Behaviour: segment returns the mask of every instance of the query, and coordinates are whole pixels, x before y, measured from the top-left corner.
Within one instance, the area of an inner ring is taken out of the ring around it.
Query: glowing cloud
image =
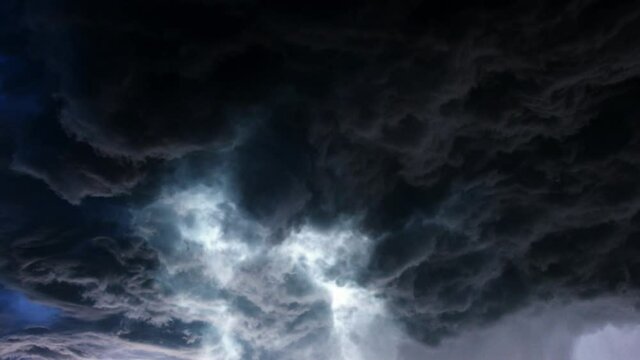
[[[174,313],[184,318],[205,321],[211,325],[211,333],[203,337],[202,358],[228,360],[253,358],[252,354],[266,354],[283,358],[323,358],[354,360],[395,358],[401,332],[386,315],[383,301],[375,292],[358,284],[357,277],[367,263],[373,241],[357,231],[349,221],[337,221],[333,227],[322,230],[307,224],[292,232],[279,244],[268,243],[266,230],[258,224],[247,219],[225,195],[224,188],[199,187],[168,194],[138,215],[139,228],[152,242],[160,235],[153,227],[151,210],[170,214],[181,238],[165,256],[165,262],[171,270],[165,281],[174,287]],[[202,268],[205,272],[192,272],[203,278],[188,286],[175,279],[194,268]]]

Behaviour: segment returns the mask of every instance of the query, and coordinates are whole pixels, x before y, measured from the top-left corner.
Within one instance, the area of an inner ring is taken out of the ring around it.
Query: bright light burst
[[[184,243],[175,248],[183,252],[190,252],[198,266],[202,266],[214,287],[230,295],[213,301],[200,299],[189,293],[177,295],[175,301],[182,313],[211,324],[213,336],[205,336],[203,340],[202,359],[236,360],[249,358],[242,344],[260,347],[267,343],[274,349],[289,352],[292,343],[278,338],[281,329],[291,325],[278,317],[268,321],[256,320],[240,311],[229,302],[236,298],[249,299],[261,305],[260,311],[265,312],[266,316],[285,308],[294,320],[308,315],[309,310],[294,312],[301,299],[282,300],[283,296],[272,296],[281,288],[286,288],[286,279],[294,275],[305,279],[314,290],[305,298],[306,304],[314,304],[320,301],[327,304],[330,314],[326,322],[330,329],[328,337],[311,344],[316,355],[307,355],[316,360],[319,352],[332,359],[356,360],[393,358],[397,329],[386,316],[382,300],[372,291],[359,285],[356,280],[357,274],[367,264],[372,244],[370,239],[356,231],[350,222],[343,222],[322,231],[308,224],[290,234],[278,245],[267,243],[267,232],[262,226],[245,218],[237,207],[226,198],[224,191],[205,187],[198,187],[166,196],[154,206],[171,212]],[[298,340],[302,341],[307,335],[303,330]],[[374,341],[367,337],[377,337]]]
[[[366,329],[371,329],[379,318],[384,316],[384,309],[383,305],[373,292],[357,285],[352,278],[358,270],[364,267],[369,255],[370,240],[364,236],[350,229],[349,224],[344,224],[338,228],[326,231],[318,231],[309,226],[290,236],[280,249],[284,257],[303,266],[315,283],[330,294],[333,328],[335,339],[339,346],[338,352],[342,358],[355,360],[366,359],[359,343],[359,338]]]

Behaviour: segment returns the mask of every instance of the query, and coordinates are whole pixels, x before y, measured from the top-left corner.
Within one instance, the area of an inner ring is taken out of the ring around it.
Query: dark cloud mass
[[[419,359],[508,358],[505,352],[529,359],[573,358],[571,347],[582,334],[600,331],[604,323],[636,325],[640,279],[640,175],[640,7],[635,1],[327,1],[189,0],[81,1],[7,0],[0,8],[0,359]],[[533,343],[498,341],[511,337],[543,339]]]

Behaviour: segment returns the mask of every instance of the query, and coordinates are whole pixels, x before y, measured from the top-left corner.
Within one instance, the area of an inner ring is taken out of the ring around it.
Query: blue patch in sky
[[[56,319],[60,312],[58,309],[32,301],[22,294],[18,292],[10,290],[0,287],[0,322],[3,326],[0,332],[5,331],[11,331],[30,326],[46,326],[52,324]]]
[[[0,113],[4,114],[1,118],[7,121],[24,121],[37,114],[40,112],[40,108],[37,97],[34,95],[10,96],[0,93]]]
[[[5,87],[5,82],[8,78],[17,77],[21,79],[20,82],[22,84],[30,78],[26,74],[30,74],[31,69],[21,61],[19,57],[11,56],[11,57],[0,54],[0,120],[5,121],[22,122],[28,120],[41,112],[41,107],[40,102],[42,97],[37,81],[30,84],[27,91],[22,90],[18,91],[8,91]]]

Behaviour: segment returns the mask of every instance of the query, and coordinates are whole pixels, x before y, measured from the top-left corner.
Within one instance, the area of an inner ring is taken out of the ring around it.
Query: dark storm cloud
[[[60,96],[65,103],[60,120],[63,126],[72,136],[89,143],[98,150],[109,155],[141,160],[150,157],[172,158],[209,144],[230,142],[234,122],[240,122],[238,115],[251,116],[253,110],[247,107],[268,98],[278,80],[279,55],[246,37],[246,21],[223,7],[192,3],[172,6],[171,2],[160,2],[154,5],[154,16],[147,17],[148,3],[141,1],[121,3],[124,8],[116,7],[107,2],[91,4],[68,2],[43,10],[39,7],[29,15],[29,22],[36,34],[34,41],[48,42],[47,64],[58,77]],[[234,106],[243,106],[234,114]]]
[[[309,186],[309,177],[312,171],[310,164],[312,159],[309,146],[305,143],[302,128],[277,124],[273,126],[264,125],[258,128],[245,144],[241,145],[230,161],[231,171],[234,175],[232,182],[235,184],[238,203],[253,217],[259,219],[277,232],[284,230],[291,226],[310,200],[312,195]],[[290,114],[276,114],[271,116],[290,116]]]
[[[109,159],[97,152],[88,145],[69,138],[56,122],[58,113],[54,111],[43,113],[33,120],[34,124],[26,126],[18,136],[19,146],[13,155],[11,167],[14,171],[25,174],[44,181],[52,190],[71,203],[77,204],[86,196],[106,197],[128,193],[130,189],[140,181],[144,174],[144,167],[140,164],[134,164],[124,159]]]
[[[2,15],[3,25],[7,27],[0,42],[0,67],[1,71],[0,112],[3,148],[3,161],[9,161],[12,169],[41,180],[62,197],[72,203],[78,203],[86,196],[111,196],[125,193],[140,180],[144,172],[144,166],[121,159],[113,159],[99,153],[89,145],[76,140],[60,126],[61,102],[52,97],[52,92],[56,91],[55,80],[45,68],[41,57],[29,55],[34,50],[28,39],[31,33],[22,21],[25,14],[20,13],[24,3],[10,1],[3,3]]]
[[[404,321],[414,336],[429,342],[491,322],[530,304],[605,296],[636,297],[640,275],[638,178],[640,174],[638,130],[640,83],[640,48],[634,43],[640,26],[638,7],[632,2],[480,2],[470,6],[456,2],[297,2],[293,3],[172,1],[89,2],[67,1],[54,5],[34,0],[11,11],[22,14],[12,23],[24,46],[5,40],[2,49],[9,56],[29,59],[29,71],[13,71],[14,81],[3,79],[2,96],[26,99],[34,93],[41,104],[35,113],[28,104],[2,113],[30,121],[7,126],[21,136],[16,140],[3,138],[3,152],[13,169],[43,181],[63,198],[77,205],[85,197],[127,194],[143,181],[147,168],[163,160],[180,158],[197,168],[174,176],[186,184],[209,181],[207,170],[226,171],[233,180],[232,195],[243,213],[281,237],[306,218],[316,224],[328,224],[339,215],[362,216],[361,230],[379,242],[361,283],[382,289],[391,312]],[[100,234],[43,230],[7,242],[6,271],[19,279],[23,286],[69,309],[107,313],[158,323],[173,317],[162,289],[154,286],[155,250],[167,256],[178,232],[167,224],[153,250],[142,240]],[[224,159],[194,160],[196,150],[222,150]],[[9,86],[15,83],[44,84],[27,90]],[[43,73],[42,78],[19,78],[35,69]]]

